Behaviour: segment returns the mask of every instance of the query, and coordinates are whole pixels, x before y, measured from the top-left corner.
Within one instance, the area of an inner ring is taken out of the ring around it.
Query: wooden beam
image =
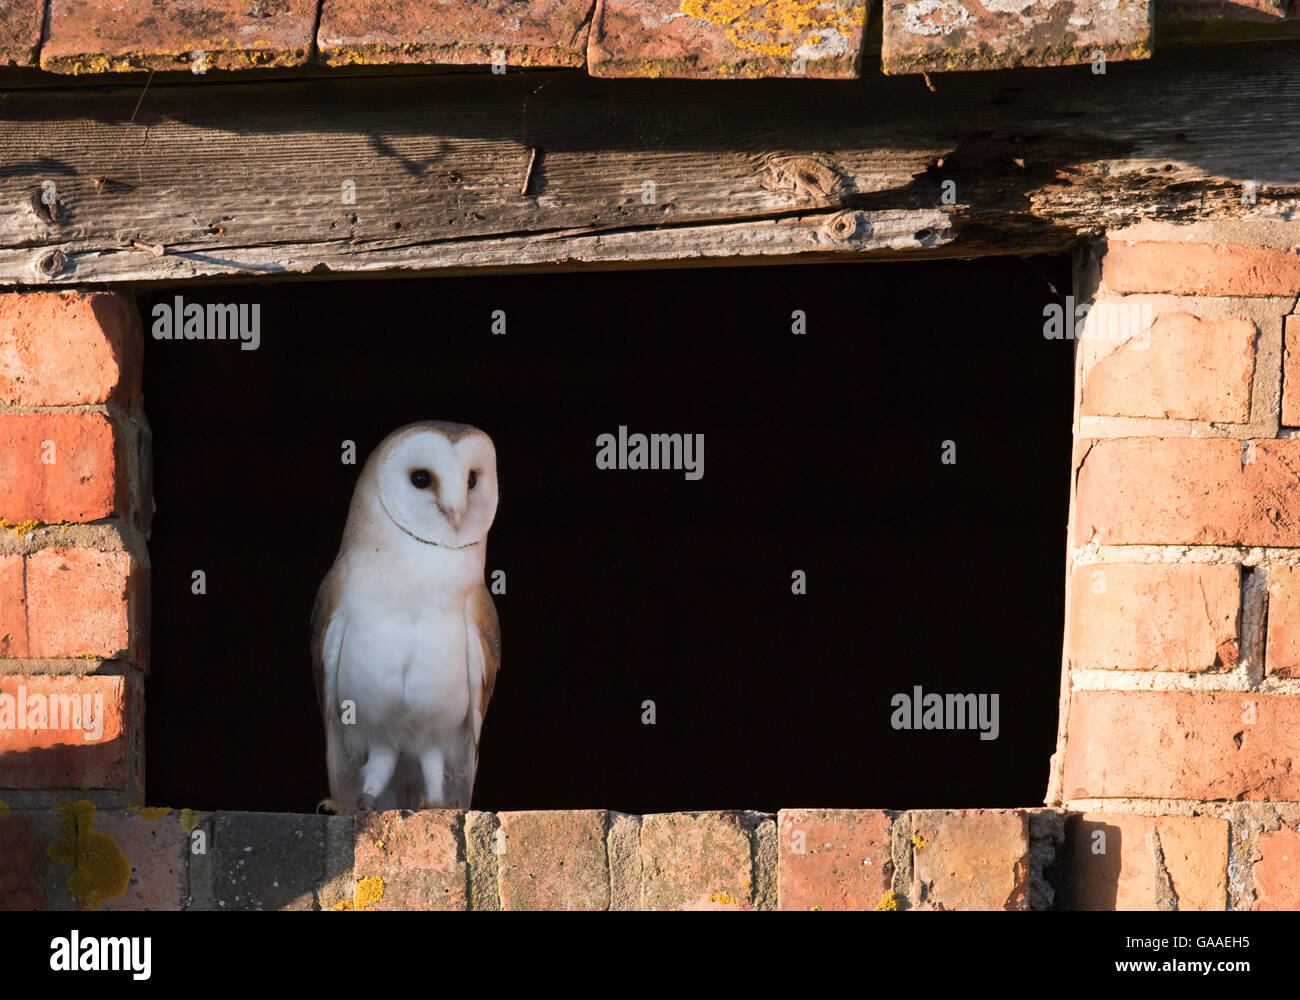
[[[60,285],[313,275],[726,263],[1060,251],[1087,234],[1142,219],[1230,218],[1292,211],[1300,198],[1300,161],[1291,152],[1300,128],[1300,46],[1286,44],[1175,52],[1146,63],[1114,64],[1100,77],[1087,68],[938,75],[931,93],[919,78],[739,83],[592,80],[579,74],[312,80],[9,91],[0,100],[0,285]],[[1255,183],[1257,204],[1243,204],[1243,187]],[[955,184],[955,205],[941,200],[946,181]]]

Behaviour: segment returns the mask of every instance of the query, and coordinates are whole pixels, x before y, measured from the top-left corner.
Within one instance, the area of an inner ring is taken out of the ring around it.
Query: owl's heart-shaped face
[[[494,521],[498,499],[495,449],[488,435],[464,425],[429,425],[415,425],[395,433],[381,445],[378,469],[379,499],[390,519],[407,534],[423,542],[451,548],[461,548],[482,541]]]

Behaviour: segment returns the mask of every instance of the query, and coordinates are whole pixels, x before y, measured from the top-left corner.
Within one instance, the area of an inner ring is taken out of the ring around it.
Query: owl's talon
[[[329,815],[341,815],[344,811],[343,806],[335,800],[327,797],[317,803],[315,810],[318,814],[323,813]]]
[[[375,801],[374,796],[362,793],[359,797],[357,802],[356,813],[360,815],[373,813],[375,810]]]

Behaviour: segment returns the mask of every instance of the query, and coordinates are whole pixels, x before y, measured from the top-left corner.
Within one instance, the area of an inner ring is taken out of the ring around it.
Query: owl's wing
[[[325,730],[327,746],[327,764],[331,797],[338,801],[349,799],[351,790],[341,786],[353,784],[343,776],[348,769],[344,758],[336,694],[338,671],[346,624],[341,602],[344,580],[343,563],[337,560],[327,574],[317,594],[312,615],[312,653],[317,695]]]
[[[466,609],[469,644],[469,681],[471,704],[470,720],[472,727],[475,759],[484,716],[494,688],[500,662],[501,646],[498,619],[494,604],[486,587],[481,585],[471,594]]]
[[[494,687],[500,659],[500,637],[496,610],[486,587],[480,585],[468,597],[465,608],[467,648],[467,676],[470,702],[468,716],[461,732],[458,749],[449,769],[450,777],[446,790],[447,802],[454,808],[469,809],[478,765],[478,746],[484,715]]]

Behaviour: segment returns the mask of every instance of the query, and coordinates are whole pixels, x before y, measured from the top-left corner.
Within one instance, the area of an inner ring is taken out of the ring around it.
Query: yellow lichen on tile
[[[893,890],[887,890],[872,911],[882,912],[889,911],[897,911],[900,909],[899,904],[899,899]]]
[[[816,44],[823,40],[826,32],[836,30],[847,36],[864,22],[864,10],[856,8],[845,16],[833,5],[817,0],[680,0],[679,12],[726,28],[726,36],[737,47],[760,55],[790,59],[797,44],[805,42]]]
[[[9,521],[5,518],[0,518],[0,529],[8,530],[19,538],[36,529],[44,526],[44,522],[34,519],[24,521],[15,523]]]
[[[172,810],[168,807],[159,807],[131,806],[130,810],[146,820],[155,820],[165,818]]]
[[[368,876],[359,880],[354,890],[354,897],[352,901],[342,901],[330,907],[330,912],[355,911],[375,911],[373,904],[379,901],[384,895],[385,887],[382,878],[378,876]]]

